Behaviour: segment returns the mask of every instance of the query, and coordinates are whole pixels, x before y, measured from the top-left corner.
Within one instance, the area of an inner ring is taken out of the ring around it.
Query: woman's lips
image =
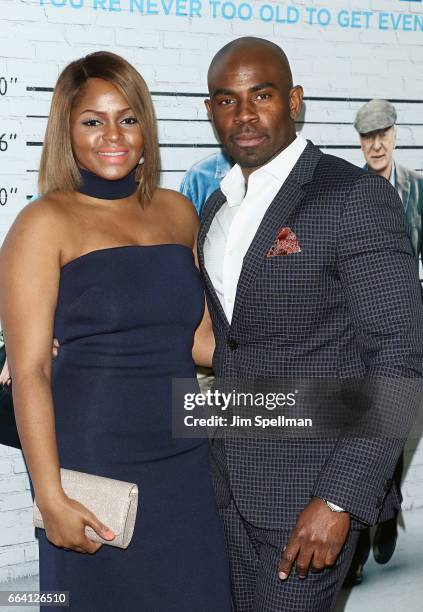
[[[125,160],[129,150],[118,150],[120,151],[112,150],[103,150],[96,152],[102,159],[108,163],[120,163]]]

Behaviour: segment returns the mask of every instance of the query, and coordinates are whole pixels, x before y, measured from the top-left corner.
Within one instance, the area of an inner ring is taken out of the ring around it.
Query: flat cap
[[[362,106],[358,111],[355,118],[354,125],[355,129],[361,134],[365,134],[379,130],[383,130],[392,126],[396,123],[397,115],[395,107],[388,100],[373,99]]]

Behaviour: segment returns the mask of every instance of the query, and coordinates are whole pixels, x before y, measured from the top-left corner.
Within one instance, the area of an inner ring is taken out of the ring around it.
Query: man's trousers
[[[281,554],[288,541],[290,532],[286,530],[268,530],[256,527],[245,521],[239,512],[232,499],[230,505],[220,510],[224,525],[230,563],[234,612],[329,612],[333,611],[345,576],[353,556],[359,532],[351,531],[335,565],[318,573],[309,572],[306,579],[300,580],[296,574],[294,566],[288,579],[282,582],[278,577]]]

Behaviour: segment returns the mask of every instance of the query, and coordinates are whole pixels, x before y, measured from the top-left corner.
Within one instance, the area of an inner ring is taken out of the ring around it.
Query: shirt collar
[[[294,165],[298,158],[301,154],[307,143],[306,139],[300,134],[297,135],[290,145],[281,151],[278,155],[265,165],[256,170],[251,176],[266,173],[272,176],[282,184],[284,181],[283,177],[286,173],[286,169],[287,165]]]
[[[392,161],[392,165],[391,172],[389,180],[393,187],[396,188],[396,172],[395,163],[393,159]]]
[[[258,177],[264,175],[269,175],[274,179],[282,186],[286,176],[286,169],[287,165],[294,165],[306,146],[307,141],[301,134],[297,134],[296,138],[272,160],[263,166],[254,171],[249,178],[249,182],[254,177]],[[244,176],[239,165],[235,164],[222,181],[220,187],[226,198],[228,206],[238,206],[244,198],[246,193],[246,185]]]

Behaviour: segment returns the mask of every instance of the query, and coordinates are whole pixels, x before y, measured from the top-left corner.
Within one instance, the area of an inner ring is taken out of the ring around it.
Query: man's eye
[[[83,125],[85,125],[89,127],[95,127],[99,125],[100,123],[100,121],[96,119],[91,119],[83,122]]]
[[[271,96],[271,94],[265,93],[261,93],[257,95],[257,99],[260,100],[265,100],[270,98]]]
[[[123,123],[127,125],[132,125],[138,123],[138,121],[136,117],[128,117],[124,119],[123,118],[122,123]]]
[[[228,99],[223,99],[218,103],[221,105],[228,105],[234,103],[234,101],[233,99],[227,98]]]

